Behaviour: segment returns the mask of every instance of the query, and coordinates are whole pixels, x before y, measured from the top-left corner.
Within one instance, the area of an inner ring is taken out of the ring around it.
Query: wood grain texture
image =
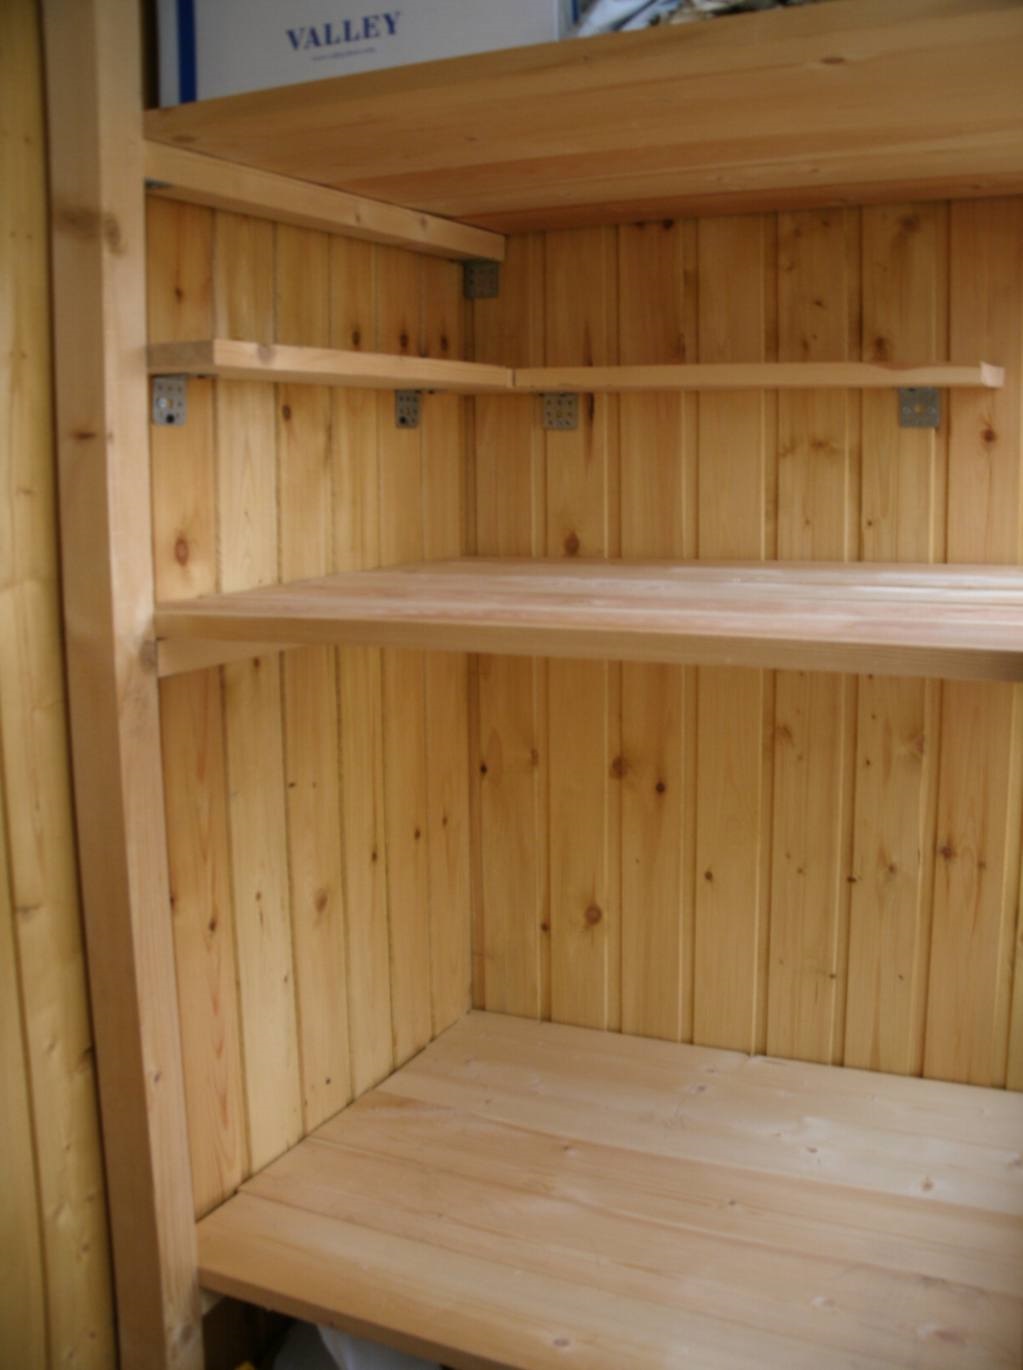
[[[242,1068],[233,895],[228,834],[228,785],[220,672],[191,672],[161,686],[160,709],[168,853],[193,1189],[197,1212],[204,1214],[234,1191],[247,1169],[248,1140]],[[205,381],[191,387],[188,427],[154,427],[151,432],[154,575],[157,596],[173,599],[217,588],[216,528],[217,514],[213,385]],[[189,334],[213,322],[212,214],[202,208],[160,202],[147,205],[147,287],[150,337],[161,339]]]
[[[504,243],[500,235],[320,186],[154,142],[145,143],[147,190],[151,196],[265,218],[292,226],[345,235],[349,239],[407,247],[429,254],[457,259],[504,259]]]
[[[156,674],[145,642],[153,600],[150,482],[146,429],[144,213],[138,15],[131,3],[63,5],[56,0],[43,6],[48,100],[57,425],[62,565],[83,571],[64,578],[66,637],[79,861],[90,954],[91,1003],[96,1033],[121,1354],[124,1363],[193,1370],[202,1359],[186,1121],[165,841]]]
[[[1023,1100],[1005,1094],[791,1063],[473,1013],[388,1081],[264,1173],[199,1227],[203,1283],[305,1317],[330,1321],[459,1367],[555,1367],[569,1351],[595,1366],[812,1367],[823,1365],[1014,1366],[1022,1329],[1023,1203],[1017,1171],[1004,1162],[1017,1148]]]
[[[547,664],[544,660],[487,655],[479,658],[477,674],[478,747],[474,783],[479,815],[479,905],[474,933],[474,1003],[535,1017],[549,1010],[550,924],[547,873]],[[502,397],[481,397],[474,402],[475,546],[486,556],[540,556],[546,547],[546,447],[536,406]],[[473,343],[477,359],[507,365],[541,363],[544,353],[544,239],[536,235],[510,239],[499,298],[472,305]]]
[[[51,337],[43,57],[38,7],[29,0],[16,0],[0,11],[0,181],[17,189],[0,197],[0,579],[0,790],[7,794],[0,834],[0,973],[3,1003],[0,1049],[3,1076],[0,1247],[4,1254],[0,1301],[0,1343],[12,1363],[41,1368],[50,1363],[105,1370],[115,1354],[109,1239],[73,818],[60,600]]]
[[[735,16],[706,27],[689,25],[492,53],[150,111],[146,131],[152,140],[510,231],[670,216],[1014,192],[1023,186],[1016,76],[1023,44],[1023,17],[1011,0],[904,0],[895,9],[884,0],[841,0],[825,9]],[[452,128],[472,128],[472,138],[451,137]]]

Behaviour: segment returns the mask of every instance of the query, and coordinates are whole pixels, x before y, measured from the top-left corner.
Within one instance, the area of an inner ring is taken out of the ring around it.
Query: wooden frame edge
[[[144,206],[140,37],[135,0],[42,0],[49,129],[58,466],[67,662],[76,817],[110,1215],[121,1364],[128,1370],[201,1370],[203,1360],[192,1191],[180,1047],[164,818],[157,682],[152,650],[146,648],[153,605],[147,406]]]
[[[148,193],[217,209],[228,210],[304,227],[402,247],[449,259],[504,261],[506,239],[499,233],[398,205],[383,202],[149,140],[145,144],[145,176]]]

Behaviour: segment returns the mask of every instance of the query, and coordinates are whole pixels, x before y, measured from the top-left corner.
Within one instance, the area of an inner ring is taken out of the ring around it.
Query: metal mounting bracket
[[[543,426],[546,431],[565,431],[578,429],[579,420],[579,395],[574,393],[546,393],[542,395]]]
[[[463,262],[463,295],[468,300],[490,299],[498,297],[500,288],[500,266],[499,262],[483,259],[474,259]]]
[[[397,428],[411,429],[418,428],[420,423],[421,403],[420,391],[411,390],[397,390],[395,394],[395,424]]]
[[[160,426],[183,426],[187,420],[187,375],[159,375],[153,377],[152,392],[152,424]]]
[[[930,387],[903,387],[898,390],[898,407],[900,428],[939,428],[941,423],[941,393],[939,389]]]

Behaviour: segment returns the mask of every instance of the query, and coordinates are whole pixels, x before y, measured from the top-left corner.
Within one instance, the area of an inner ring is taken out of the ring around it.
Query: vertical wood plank
[[[335,651],[327,647],[286,653],[282,658],[288,858],[304,1130],[310,1131],[346,1104],[351,1095],[343,889],[340,843],[340,797],[338,703]],[[333,518],[331,492],[331,396],[326,389],[305,385],[282,385],[277,390],[278,483],[280,504],[280,573],[284,581],[326,574],[332,565]],[[329,345],[329,239],[324,235],[277,225],[275,231],[275,334],[277,342],[324,347]]]
[[[1002,1084],[1007,1078],[1011,983],[1019,883],[1021,702],[1019,687],[985,683],[947,683],[943,689],[935,891],[924,1070],[928,1075],[983,1084]],[[949,397],[948,560],[1018,563],[1021,552],[1021,409],[1019,388],[1014,384],[1002,391],[966,392]],[[1023,302],[1023,199],[955,203],[950,210],[950,356],[954,361],[977,349],[998,359],[1017,378],[1023,359],[1020,313]]]
[[[288,881],[280,658],[274,655],[230,664],[223,668],[231,856],[250,1158],[253,1168],[259,1169],[301,1137],[302,1119]],[[275,582],[278,577],[278,519],[274,395],[271,388],[256,382],[219,382],[216,409],[220,589],[228,590]],[[268,223],[220,213],[215,220],[215,303],[217,332],[222,335],[273,341],[273,227]]]
[[[393,1067],[389,941],[383,801],[383,737],[381,653],[373,648],[341,648],[337,655],[340,722],[342,843],[347,931],[349,1029],[352,1093],[357,1095],[386,1077]],[[377,436],[379,395],[371,391],[335,390],[332,394],[334,566],[338,571],[373,566],[379,563],[379,469]],[[330,345],[357,350],[376,347],[375,327],[377,250],[365,243],[335,237],[331,242]]]
[[[71,798],[57,540],[44,95],[39,7],[31,0],[14,0],[0,8],[0,182],[8,191],[0,196],[0,562],[0,789],[8,792],[6,823],[0,843],[9,845],[7,873],[0,873],[3,1021],[0,1032],[3,1066],[0,1169],[6,1256],[0,1300],[0,1341],[15,1365],[74,1364],[85,1370],[103,1370],[116,1355],[106,1208]]]
[[[241,1054],[227,814],[228,800],[220,674],[214,670],[187,674],[161,683],[160,704],[167,834],[178,992],[194,1198],[197,1214],[205,1213],[233,1192],[247,1170],[247,1136]],[[151,429],[151,449],[155,587],[158,600],[185,598],[216,589],[216,478],[212,381],[189,384],[189,425]],[[147,205],[149,336],[152,341],[198,338],[212,332],[212,212],[196,207],[153,201]]]
[[[847,1065],[914,1075],[922,1070],[931,913],[940,682],[864,676],[858,682],[857,752],[845,1059]],[[863,359],[884,362],[940,360],[947,355],[947,206],[906,204],[863,210]],[[894,395],[867,391],[861,398],[863,418],[863,481],[862,546],[865,559],[924,561],[939,560],[943,552],[947,431],[904,429],[898,426]]]
[[[479,760],[477,778],[479,811],[482,921],[473,953],[482,970],[478,1002],[493,1011],[540,1017],[549,1000],[550,932],[547,877],[547,798],[546,661],[486,656],[478,662]],[[480,556],[539,556],[546,550],[545,455],[538,405],[522,398],[482,396],[475,399],[476,546]],[[476,302],[473,309],[475,360],[508,365],[543,364],[543,236],[531,235],[509,239],[498,300]]]
[[[396,1064],[403,1063],[430,1039],[432,1016],[430,992],[430,931],[425,657],[423,653],[388,649],[382,654],[384,765],[384,799],[390,939],[392,1023]],[[380,557],[384,565],[423,559],[422,458],[421,429],[400,429],[395,426],[393,393],[378,395],[378,436],[380,491]],[[418,349],[421,324],[422,280],[420,259],[400,249],[382,248],[378,250],[377,340],[380,350],[397,354],[414,354]]]
[[[619,981],[618,937],[618,792],[610,787],[611,762],[620,752],[620,666],[616,663],[559,661],[548,662],[550,763],[551,1014],[556,1021],[601,1028],[613,1025]],[[617,456],[614,439],[617,398],[601,395],[583,398],[578,430],[547,433],[547,553],[551,556],[607,556],[617,549]],[[616,360],[616,236],[614,230],[601,228],[552,232],[546,238],[545,319],[547,364],[608,364]]]
[[[763,672],[702,668],[697,672],[696,849],[693,1041],[750,1051],[762,1045],[770,841],[770,743],[768,735],[774,678]],[[773,528],[775,484],[774,399],[757,391],[699,396],[698,549],[700,557],[757,559],[774,555]],[[699,311],[698,344],[700,361],[771,360],[773,355],[774,220],[759,216],[742,219],[707,219],[698,224]]]
[[[825,1062],[838,1059],[842,1052],[848,915],[848,846],[851,830],[851,750],[854,743],[855,679],[807,672],[779,672],[776,683],[774,816],[767,1049],[774,1054]],[[787,392],[779,397],[779,469],[778,554],[781,559],[828,558],[841,561],[858,553],[859,399],[839,391]],[[837,360],[859,355],[859,218],[857,210],[782,214],[779,225],[779,356],[781,360]]]
[[[145,347],[145,259],[138,14],[130,0],[66,5],[48,1],[43,7],[48,97],[62,562],[89,572],[65,578],[66,638],[80,870],[91,954],[89,963],[113,1241],[121,1358],[125,1364],[196,1370],[202,1359],[193,1221],[165,843],[157,691],[151,644],[144,644],[153,606],[150,481],[147,453]]]
[[[471,930],[469,772],[469,657],[450,653],[428,653],[424,657],[427,772],[427,842],[430,919],[431,1036],[440,1033],[467,1011],[470,1003],[470,944]],[[467,411],[470,400],[454,395],[425,396],[422,436],[423,555],[428,559],[456,557],[466,552]],[[420,352],[442,358],[465,358],[467,349],[461,267],[453,262],[422,259],[423,307]]]
[[[47,1370],[51,1362],[47,1329],[47,1296],[44,1282],[43,1243],[29,1086],[30,1066],[23,1029],[22,1008],[14,933],[15,909],[11,894],[6,837],[6,808],[0,776],[0,1101],[5,1125],[0,1130],[0,1171],[6,1179],[0,1190],[0,1231],[3,1235],[3,1259],[0,1268],[0,1345],[9,1361],[30,1370]]]
[[[611,776],[621,782],[622,830],[622,1030],[678,1040],[686,1017],[692,919],[690,896],[693,851],[686,849],[691,820],[695,815],[688,763],[693,748],[684,731],[695,684],[695,672],[667,666],[626,663],[622,667],[622,750]],[[621,550],[624,557],[687,557],[695,552],[686,535],[687,466],[695,458],[685,445],[688,412],[694,409],[693,398],[675,395],[627,396],[620,398],[621,452]],[[619,359],[622,364],[682,362],[695,350],[695,298],[690,289],[695,247],[695,225],[669,222],[622,227],[619,231]]]

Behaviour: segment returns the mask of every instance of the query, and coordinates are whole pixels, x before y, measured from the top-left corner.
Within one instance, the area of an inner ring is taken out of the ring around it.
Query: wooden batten
[[[165,838],[156,674],[145,642],[153,597],[147,416],[144,212],[138,14],[131,0],[49,1],[43,6],[50,133],[58,448],[66,639],[78,834],[112,1232],[122,1364],[165,1370],[199,1370],[202,1352]]]
[[[450,220],[229,161],[150,141],[145,144],[145,172],[147,191],[156,196],[269,219],[283,223],[367,241],[395,245],[450,259],[503,261],[505,246],[500,234]]]

